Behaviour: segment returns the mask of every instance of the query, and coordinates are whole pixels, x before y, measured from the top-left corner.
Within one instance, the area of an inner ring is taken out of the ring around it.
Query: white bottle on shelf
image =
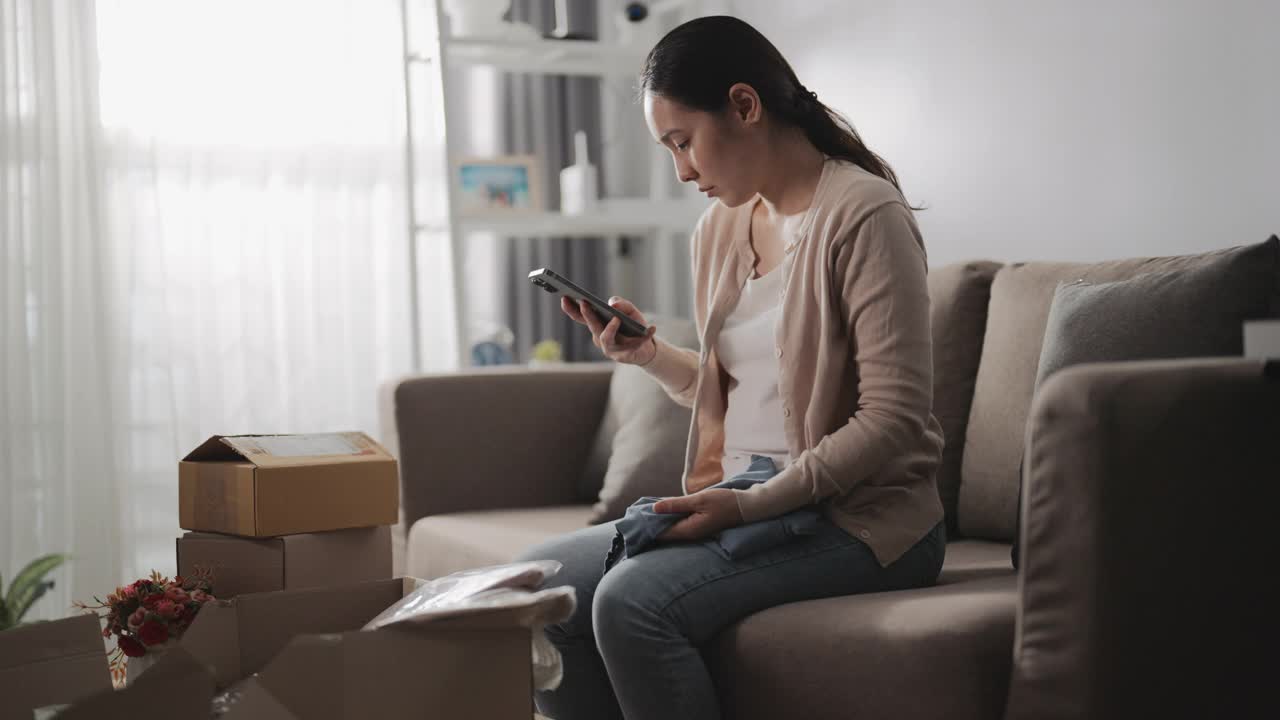
[[[562,169],[560,173],[560,196],[561,212],[566,215],[579,215],[593,211],[597,208],[598,192],[598,171],[596,166],[589,163],[588,156],[587,137],[585,131],[579,130],[574,135],[575,147],[574,164]]]

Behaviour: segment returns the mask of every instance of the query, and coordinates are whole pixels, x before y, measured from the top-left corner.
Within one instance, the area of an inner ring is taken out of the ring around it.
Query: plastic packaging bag
[[[563,679],[560,653],[545,636],[544,625],[565,621],[576,608],[576,594],[572,585],[538,590],[548,578],[559,572],[562,566],[560,562],[547,560],[505,564],[463,571],[425,582],[367,623],[363,629],[371,630],[399,623],[422,624],[445,621],[452,627],[511,625],[529,627],[532,631],[532,656],[534,685],[536,689],[555,689]]]

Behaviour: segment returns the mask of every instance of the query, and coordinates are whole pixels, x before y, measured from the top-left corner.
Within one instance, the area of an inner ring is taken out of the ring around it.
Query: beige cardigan
[[[775,341],[780,365],[779,386],[788,446],[794,461],[767,482],[735,492],[746,524],[816,503],[833,522],[868,545],[883,566],[897,560],[944,517],[935,478],[944,442],[941,427],[932,413],[932,358],[926,254],[920,232],[902,196],[891,184],[846,161],[827,158],[811,205],[786,253],[795,253],[783,288]],[[691,240],[695,321],[701,341],[701,352],[678,348],[657,337],[655,357],[643,366],[676,402],[693,409],[682,484],[687,495],[721,482],[728,375],[720,365],[715,350],[718,333],[752,271],[754,256],[748,235],[755,200],[735,209],[714,202],[699,219]]]

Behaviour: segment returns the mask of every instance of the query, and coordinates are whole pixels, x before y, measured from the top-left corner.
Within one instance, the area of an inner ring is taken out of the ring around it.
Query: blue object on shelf
[[[510,364],[514,361],[509,350],[496,342],[490,341],[483,341],[472,345],[472,363],[477,366]]]

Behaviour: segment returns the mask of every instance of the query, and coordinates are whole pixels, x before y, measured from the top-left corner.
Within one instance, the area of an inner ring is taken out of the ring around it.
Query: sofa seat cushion
[[[512,562],[523,551],[540,542],[587,526],[592,512],[592,504],[579,504],[528,508],[462,512],[429,516],[419,519],[410,529],[406,551],[406,573],[413,577],[432,579],[463,570]]]
[[[727,628],[703,651],[720,691],[724,716],[749,720],[788,717],[834,720],[944,718],[952,720],[1001,718],[1010,677],[1018,580],[1009,563],[1009,544],[962,540],[949,544],[946,564],[938,585],[926,589],[849,596],[786,604],[757,613]]]
[[[943,569],[938,580],[939,585],[950,584],[996,576],[1008,576],[1013,570],[1010,559],[1010,543],[966,539],[948,543]]]

